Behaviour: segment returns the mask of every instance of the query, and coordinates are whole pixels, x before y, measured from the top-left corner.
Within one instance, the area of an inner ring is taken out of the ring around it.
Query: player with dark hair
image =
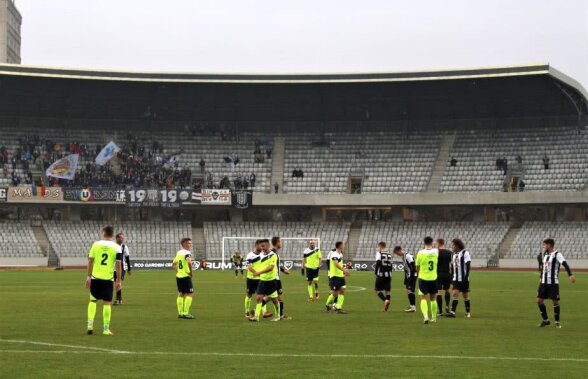
[[[542,322],[537,326],[542,327],[550,325],[546,307],[543,301],[548,298],[552,300],[554,313],[555,324],[556,328],[561,328],[560,319],[559,275],[560,267],[564,266],[571,283],[575,283],[576,279],[563,255],[559,251],[555,250],[555,241],[550,238],[543,240],[544,252],[541,257],[541,261],[539,267],[541,277],[537,295],[537,302],[542,318]]]
[[[375,274],[376,278],[375,283],[375,290],[377,295],[384,303],[384,311],[388,311],[390,303],[391,280],[393,267],[392,264],[392,255],[386,251],[386,243],[382,241],[378,243],[376,255],[375,268]]]
[[[343,252],[345,248],[345,243],[340,241],[335,243],[335,248],[329,255],[329,283],[331,291],[326,303],[327,310],[328,312],[331,308],[337,311],[335,312],[341,314],[347,313],[342,309],[344,304],[346,284],[345,277],[350,275],[348,269],[343,266]],[[336,303],[334,301],[335,297],[338,299]]]
[[[278,294],[276,289],[278,266],[278,257],[276,253],[269,248],[269,239],[261,239],[259,245],[262,251],[261,256],[261,262],[258,269],[253,273],[254,277],[259,277],[260,279],[257,291],[255,314],[249,318],[249,321],[255,322],[259,322],[262,315],[263,304],[266,299],[270,299],[274,305],[277,317],[270,321],[280,321],[279,312],[280,305],[278,299]]]
[[[424,244],[424,248],[417,253],[416,262],[416,267],[419,278],[418,282],[419,294],[421,297],[420,307],[424,317],[424,323],[436,322],[437,310],[436,296],[437,294],[437,288],[436,284],[437,276],[438,250],[433,247],[433,238],[428,236],[423,239]],[[431,318],[429,320],[429,307],[430,309]]]
[[[445,313],[449,314],[450,299],[450,295],[449,291],[451,286],[452,276],[451,272],[452,262],[452,251],[445,248],[445,240],[441,238],[436,240],[436,246],[439,252],[439,256],[437,268],[437,287],[438,291],[436,299],[437,302],[438,312],[437,316],[443,316],[443,296],[445,299]]]
[[[184,238],[180,241],[182,249],[177,252],[172,265],[176,273],[176,282],[178,291],[177,302],[178,318],[185,319],[194,319],[194,316],[189,313],[193,298],[193,289],[192,278],[193,274],[191,249],[192,247],[192,242],[191,238]]]
[[[248,254],[246,258],[247,270],[245,303],[245,318],[254,317],[255,311],[251,309],[251,299],[253,295],[257,293],[257,289],[259,285],[260,278],[254,275],[256,271],[260,270],[261,266],[262,251],[261,244],[261,240],[256,240],[253,251]],[[273,314],[266,311],[266,302],[262,301],[263,318],[271,317]]]
[[[316,246],[316,242],[310,239],[308,248],[305,249],[303,255],[303,270],[305,270],[308,284],[308,296],[309,294],[308,302],[312,302],[320,298],[318,288],[319,276],[319,272],[322,261],[322,251]]]
[[[122,266],[122,270],[121,281],[124,281],[125,277],[125,273],[128,272],[128,275],[131,276],[131,265],[129,251],[127,244],[125,244],[125,236],[123,232],[120,232],[115,235],[116,243],[121,247],[122,259],[123,257]],[[123,303],[122,293],[122,289],[118,289],[116,292],[116,300],[112,305],[122,305]],[[115,282],[117,278],[116,270],[114,276]]]
[[[470,293],[469,276],[471,268],[471,257],[469,252],[465,248],[464,242],[460,239],[457,238],[452,240],[452,249],[454,253],[452,261],[453,281],[453,297],[451,310],[446,316],[454,318],[459,299],[459,294],[461,293],[464,300],[465,308],[466,312],[465,317],[471,319],[469,291]]]
[[[243,263],[244,259],[242,255],[241,255],[239,251],[235,251],[231,258],[231,262],[233,263],[235,271],[235,278],[237,278],[240,270],[242,278],[244,275]]]
[[[121,280],[122,274],[122,255],[120,247],[113,241],[114,231],[113,226],[105,226],[102,230],[102,240],[95,242],[92,246],[88,256],[86,287],[90,290],[90,300],[88,306],[87,334],[93,334],[94,319],[96,313],[97,301],[102,299],[103,305],[103,335],[111,336],[114,334],[110,331],[111,309],[113,290],[114,273],[116,270],[117,276],[115,287],[118,290],[122,288],[122,284]]]
[[[280,277],[280,272],[288,275],[290,274],[289,270],[281,265],[279,255],[279,251],[282,247],[282,243],[279,236],[274,236],[271,240],[272,248],[271,252],[274,252],[277,258],[276,288],[278,296],[279,308],[279,320],[290,320],[292,317],[284,315],[283,286]]]
[[[404,284],[409,302],[409,307],[404,312],[416,312],[415,300],[415,291],[417,275],[416,267],[414,257],[410,253],[403,251],[401,246],[395,246],[393,252],[396,255],[402,257],[403,261],[404,270],[405,276],[404,280]]]

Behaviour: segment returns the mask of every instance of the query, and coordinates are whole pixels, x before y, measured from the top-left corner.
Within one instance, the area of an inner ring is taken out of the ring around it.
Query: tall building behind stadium
[[[332,249],[336,240],[348,241],[346,256],[360,268],[370,268],[376,243],[381,240],[414,252],[425,234],[447,239],[463,238],[476,267],[535,267],[543,238],[553,238],[573,267],[588,267],[588,143],[587,92],[579,83],[545,63],[519,66],[387,73],[273,74],[217,74],[125,72],[0,65],[0,156],[3,171],[0,176],[0,238],[9,242],[0,253],[0,265],[81,266],[86,262],[89,241],[97,240],[100,227],[108,222],[125,231],[137,264],[156,266],[171,261],[181,237],[193,237],[197,261],[208,260],[213,268],[227,267],[228,256],[237,250],[247,253],[253,239],[277,234],[284,238],[283,260],[297,265],[308,239],[317,239],[324,251]],[[120,149],[106,164],[97,164],[96,158],[112,142]]]
[[[12,64],[21,64],[21,31],[22,17],[17,8],[13,0],[0,0],[0,62]]]

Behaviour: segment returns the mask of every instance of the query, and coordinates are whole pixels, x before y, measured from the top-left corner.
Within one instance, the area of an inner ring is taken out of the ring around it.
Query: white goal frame
[[[225,268],[225,263],[227,255],[231,253],[230,251],[226,251],[226,246],[225,241],[230,240],[252,240],[251,247],[254,241],[260,239],[269,239],[271,242],[271,237],[238,237],[234,236],[232,237],[222,237],[222,254],[221,256],[222,262],[221,266],[223,271]],[[321,246],[321,239],[318,237],[280,237],[281,241],[298,240],[308,241],[312,240],[316,241],[317,246],[320,250]],[[249,251],[241,252],[245,258]]]

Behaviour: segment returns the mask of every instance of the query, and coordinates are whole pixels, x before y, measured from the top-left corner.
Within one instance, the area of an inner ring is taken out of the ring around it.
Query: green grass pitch
[[[116,336],[85,335],[86,311],[88,293],[84,286],[85,273],[81,270],[60,271],[0,271],[0,378],[85,377],[240,377],[363,377],[466,378],[545,377],[586,378],[588,362],[588,274],[577,274],[578,282],[572,285],[562,272],[560,288],[562,300],[562,329],[537,327],[540,318],[534,299],[539,276],[533,272],[472,272],[472,319],[465,319],[461,300],[456,319],[440,318],[437,324],[423,325],[420,314],[404,314],[407,301],[400,272],[394,276],[391,310],[387,313],[381,312],[382,304],[373,292],[373,272],[354,272],[348,280],[349,292],[345,301],[346,315],[327,314],[324,309],[326,278],[322,272],[320,302],[306,304],[306,283],[298,270],[284,280],[286,313],[293,317],[292,321],[251,323],[243,317],[244,279],[236,279],[231,271],[197,271],[194,277],[195,299],[192,311],[196,320],[176,319],[175,279],[172,271],[137,271],[124,282],[125,305],[113,308],[111,327]],[[101,308],[99,304],[95,326],[98,331],[101,327]],[[548,303],[550,318],[553,309]]]

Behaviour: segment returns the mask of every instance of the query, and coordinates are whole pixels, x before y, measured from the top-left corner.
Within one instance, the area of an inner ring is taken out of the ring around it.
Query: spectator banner
[[[247,208],[252,205],[252,190],[237,190],[233,192],[232,193],[232,205],[236,208],[243,209]]]
[[[71,154],[60,159],[56,161],[47,168],[46,172],[46,176],[51,177],[68,180],[72,180],[75,176],[79,155],[77,154]]]
[[[203,189],[202,192],[201,204],[206,205],[231,205],[231,194],[230,190],[226,189]]]
[[[102,166],[106,164],[111,158],[113,158],[120,149],[113,141],[111,141],[103,148],[95,159],[96,164]]]
[[[6,202],[7,200],[7,196],[8,188],[2,187],[0,187],[0,202]]]
[[[166,269],[168,270],[172,268],[172,259],[166,260],[153,260],[131,259],[131,269],[134,270],[138,269],[139,270],[149,270]]]
[[[202,201],[202,191],[200,190],[194,190],[192,193],[191,197],[191,201],[194,203],[196,203],[200,204]]]
[[[116,202],[119,190],[112,188],[64,188],[62,189],[65,202],[66,201],[98,202]]]
[[[61,188],[56,187],[19,186],[21,187],[9,187],[8,189],[7,198],[8,202],[59,202],[63,201],[64,196]]]
[[[183,202],[191,200],[191,190],[183,189],[130,189],[124,191],[124,198],[128,207],[140,207],[144,206],[153,207],[171,207],[176,208],[181,206]],[[116,201],[120,201],[118,197]]]

